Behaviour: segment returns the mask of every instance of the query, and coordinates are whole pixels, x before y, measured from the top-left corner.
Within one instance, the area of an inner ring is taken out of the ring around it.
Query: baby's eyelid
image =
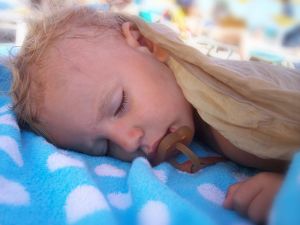
[[[114,116],[118,116],[122,114],[126,109],[128,101],[127,95],[125,91],[123,89],[122,94],[122,96],[120,102],[120,103],[114,114]]]

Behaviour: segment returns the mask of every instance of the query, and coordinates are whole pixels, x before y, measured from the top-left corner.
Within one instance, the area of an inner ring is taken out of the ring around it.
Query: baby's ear
[[[144,37],[140,32],[137,27],[130,22],[126,22],[122,24],[122,32],[124,37],[126,41],[129,46],[145,53],[152,54],[160,61],[163,62],[167,61],[167,60],[169,56],[167,52],[156,44]]]

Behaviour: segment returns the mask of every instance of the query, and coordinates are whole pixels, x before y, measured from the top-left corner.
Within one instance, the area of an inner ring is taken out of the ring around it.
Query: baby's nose
[[[142,139],[144,135],[144,131],[141,128],[137,127],[133,127],[124,132],[121,132],[122,137],[120,137],[120,145],[125,151],[129,152],[133,152],[137,150],[140,147]]]

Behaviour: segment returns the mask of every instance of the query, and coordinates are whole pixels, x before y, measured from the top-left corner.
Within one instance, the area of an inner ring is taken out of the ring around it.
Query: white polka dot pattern
[[[132,205],[132,199],[130,193],[109,193],[107,197],[111,205],[119,209],[124,210],[128,208]]]
[[[106,209],[110,209],[109,208],[105,199],[100,191],[96,188],[92,186],[88,185],[83,185],[77,187],[68,195],[65,206],[65,209],[68,223],[70,224],[78,222],[78,221],[86,216],[94,213],[100,210]]]
[[[3,151],[10,156],[10,157],[17,165],[21,167],[24,163],[21,155],[19,149],[17,142],[12,138],[9,136],[0,136],[0,152],[1,150]]]
[[[222,204],[224,201],[225,197],[225,193],[218,188],[218,187],[213,184],[209,183],[205,183],[197,187],[197,189],[201,196],[206,199],[213,203],[217,204],[218,205],[222,205]]]
[[[9,180],[2,176],[0,176],[0,204],[4,204],[19,205],[28,205],[30,201],[30,197],[29,194],[22,185],[14,181]]]
[[[10,110],[11,106],[11,104],[7,104],[3,106],[0,108],[0,113],[4,113]]]
[[[98,165],[95,169],[95,173],[99,176],[104,176],[117,177],[121,178],[126,176],[126,172],[125,171],[114,166],[109,164],[100,164],[102,165]]]
[[[238,182],[241,182],[246,180],[250,177],[248,176],[247,175],[242,173],[241,173],[235,172],[232,174]]]
[[[166,183],[168,178],[165,172],[166,171],[161,170],[153,169],[153,171],[155,175],[162,183]]]
[[[72,167],[85,168],[84,163],[77,159],[72,158],[68,156],[55,152],[49,156],[47,161],[47,165],[50,171],[53,172],[59,169],[65,168],[68,167]]]
[[[157,201],[148,201],[144,206],[139,213],[139,224],[142,225],[166,225],[170,224],[170,217],[168,208],[163,202]]]
[[[10,114],[6,114],[2,116],[0,116],[0,124],[8,125],[13,127],[19,130],[19,127],[17,123],[15,118],[11,115]]]

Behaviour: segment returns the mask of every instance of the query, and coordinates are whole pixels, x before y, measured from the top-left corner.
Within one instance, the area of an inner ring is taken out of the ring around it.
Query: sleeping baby
[[[86,7],[69,7],[49,12],[29,23],[28,34],[19,53],[12,61],[14,80],[11,94],[14,100],[14,108],[20,124],[33,130],[61,148],[70,149],[92,155],[110,155],[120,159],[129,161],[139,156],[145,157],[152,163],[157,161],[159,144],[164,137],[177,131],[182,127],[188,127],[193,136],[225,157],[243,165],[260,169],[264,171],[244,181],[230,186],[223,206],[235,210],[259,223],[266,221],[274,197],[281,185],[284,171],[289,161],[300,146],[300,108],[298,103],[300,99],[300,76],[296,71],[257,62],[245,62],[225,61],[209,58],[193,48],[186,45],[179,40],[175,33],[159,24],[147,24],[133,16],[102,12]]]

